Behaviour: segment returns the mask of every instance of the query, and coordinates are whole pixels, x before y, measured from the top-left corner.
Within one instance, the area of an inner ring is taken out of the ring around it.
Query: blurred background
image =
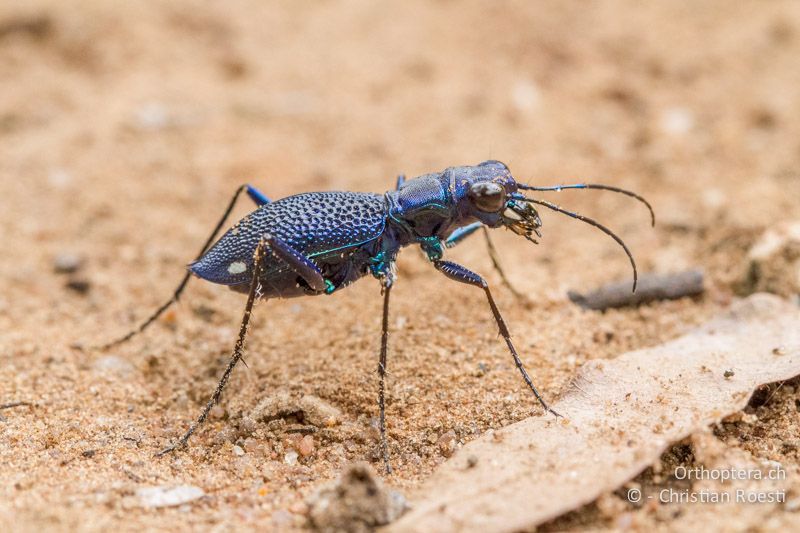
[[[565,299],[566,289],[585,289],[630,276],[629,264],[615,243],[594,229],[553,213],[544,213],[543,242],[538,247],[498,230],[496,242],[510,277],[534,302],[526,307],[498,288],[500,302],[540,385],[554,396],[581,362],[672,338],[729,302],[747,283],[746,254],[764,230],[800,216],[800,3],[793,1],[412,1],[393,3],[362,0],[212,1],[101,0],[5,2],[0,2],[0,312],[1,382],[10,384],[9,396],[36,397],[49,406],[52,425],[79,416],[67,399],[87,395],[110,417],[123,417],[132,401],[147,439],[166,439],[180,430],[206,396],[231,344],[243,302],[240,297],[204,283],[193,283],[183,305],[146,339],[118,351],[132,369],[122,382],[97,379],[91,357],[69,349],[70,343],[108,340],[136,322],[168,296],[238,185],[251,182],[273,199],[310,190],[386,191],[400,172],[412,176],[490,159],[505,161],[519,181],[542,185],[589,181],[626,187],[643,193],[654,205],[659,223],[651,229],[644,208],[628,199],[603,192],[564,192],[547,198],[592,216],[616,230],[629,244],[643,272],[674,272],[698,266],[708,273],[706,298],[599,315],[583,313]],[[397,301],[395,404],[393,438],[410,442],[399,483],[412,484],[436,465],[435,437],[455,426],[459,438],[527,416],[532,406],[490,322],[482,295],[444,282],[415,250],[402,254]],[[363,423],[375,414],[373,383],[380,303],[377,284],[367,280],[331,298],[274,303],[251,340],[252,351],[282,355],[248,360],[254,367],[233,402],[242,410],[257,404],[262,385],[314,391]],[[480,238],[448,253],[498,284]],[[315,475],[328,478],[343,461],[367,454],[372,446],[356,439],[355,449],[332,455]],[[482,357],[501,369],[461,390],[456,381],[470,375]],[[58,441],[68,448],[104,436],[103,429]],[[611,332],[599,348],[596,331]],[[53,270],[79,271],[68,277]]]
[[[797,2],[481,2],[246,2],[126,2],[83,0],[69,3],[38,1],[0,5],[0,165],[5,234],[16,246],[38,241],[23,263],[53,244],[143,256],[154,254],[189,260],[236,185],[251,181],[273,198],[309,190],[346,189],[380,192],[391,187],[398,172],[415,175],[492,158],[507,162],[518,179],[539,185],[597,180],[642,191],[655,203],[662,229],[728,225],[763,226],[797,211],[800,97]],[[608,239],[572,221],[548,216],[543,250],[525,250],[526,269],[543,258],[575,257],[547,273],[550,284],[587,282],[582,266],[601,256],[610,276],[622,277],[627,267]],[[557,200],[588,211],[618,229],[650,267],[668,269],[690,261],[683,243],[664,249],[635,204],[601,193],[562,194]],[[510,236],[504,247],[527,247]]]

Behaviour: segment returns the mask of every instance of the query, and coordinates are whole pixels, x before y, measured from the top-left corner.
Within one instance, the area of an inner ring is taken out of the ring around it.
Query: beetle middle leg
[[[439,260],[433,262],[434,266],[447,277],[456,281],[478,287],[483,289],[487,297],[489,305],[500,332],[503,337],[514,360],[526,383],[542,406],[547,411],[557,416],[561,416],[556,412],[550,408],[536,388],[528,374],[512,342],[509,331],[497,307],[490,290],[488,284],[482,277],[462,266],[452,262]]]
[[[198,418],[183,435],[178,441],[157,453],[156,456],[162,456],[186,445],[189,439],[197,429],[206,419],[212,408],[217,404],[235,366],[242,358],[251,315],[255,300],[260,297],[261,285],[260,281],[264,266],[264,260],[267,254],[280,259],[305,280],[308,285],[316,290],[325,290],[326,284],[322,274],[310,260],[277,238],[266,234],[259,242],[253,256],[253,272],[245,308],[237,340],[230,360],[214,392]]]
[[[382,329],[380,356],[378,368],[379,380],[379,413],[381,447],[386,473],[390,474],[392,470],[389,461],[388,445],[386,435],[385,412],[385,380],[387,364],[389,317],[389,304],[390,292],[393,285],[393,280],[391,276],[387,274],[382,279],[382,286],[384,298],[383,306]]]

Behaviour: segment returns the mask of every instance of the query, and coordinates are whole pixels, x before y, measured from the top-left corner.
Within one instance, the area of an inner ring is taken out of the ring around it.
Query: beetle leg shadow
[[[481,225],[490,258],[494,268],[498,273],[503,284],[516,298],[527,303],[531,302],[527,297],[515,288],[506,275],[500,263],[499,256],[486,226]]]

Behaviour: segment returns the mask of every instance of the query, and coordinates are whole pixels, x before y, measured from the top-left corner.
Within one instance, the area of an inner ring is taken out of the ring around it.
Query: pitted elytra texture
[[[326,192],[314,192],[295,195],[264,205],[241,221],[224,235],[201,259],[189,266],[194,274],[211,282],[229,285],[248,284],[252,276],[252,257],[260,237],[267,233],[271,233],[302,254],[313,259],[333,251],[339,252],[377,238],[383,231],[388,210],[387,202],[383,195],[366,193]],[[268,276],[278,270],[285,270],[285,265],[271,257],[266,260],[264,272]],[[242,269],[232,266],[244,262],[248,268]]]

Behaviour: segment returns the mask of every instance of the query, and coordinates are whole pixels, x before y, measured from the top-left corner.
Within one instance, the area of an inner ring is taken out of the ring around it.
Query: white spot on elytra
[[[239,274],[245,272],[247,268],[245,263],[241,261],[235,261],[230,264],[227,269],[230,274]]]

